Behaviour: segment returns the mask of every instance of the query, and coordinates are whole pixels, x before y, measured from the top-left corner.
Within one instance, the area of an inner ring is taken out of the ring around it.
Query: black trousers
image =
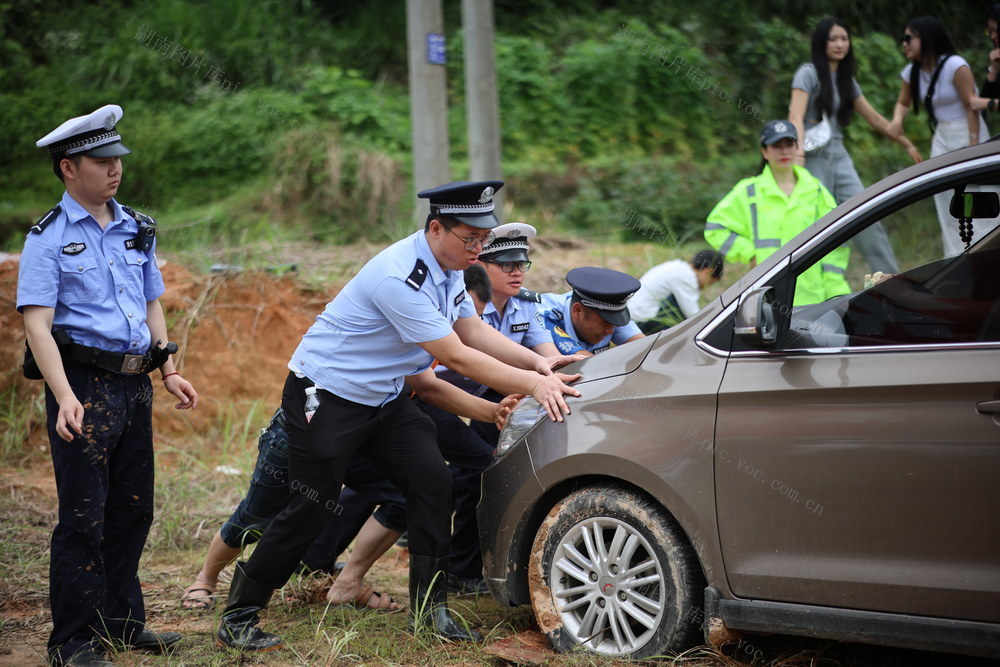
[[[411,553],[418,555],[443,558],[448,552],[451,511],[451,476],[436,444],[436,432],[432,421],[415,407],[407,396],[401,395],[381,408],[361,405],[322,390],[318,391],[320,406],[309,423],[304,416],[304,391],[311,381],[290,373],[284,387],[282,403],[289,440],[289,503],[272,522],[243,569],[250,578],[263,585],[279,589],[285,584],[310,545],[325,527],[332,513],[337,511],[339,494],[351,458],[356,454],[365,456],[406,495],[409,510],[407,524]]]
[[[472,428],[455,415],[415,398],[414,401],[423,412],[432,418],[437,428],[437,443],[440,451],[449,464],[452,477],[453,502],[455,511],[449,552],[450,572],[461,577],[482,577],[482,560],[476,508],[481,496],[481,473],[493,462],[493,447]],[[493,431],[497,432],[496,425],[489,424]]]
[[[83,434],[66,443],[54,430],[60,407],[46,384],[47,425],[58,496],[58,522],[52,534],[50,561],[50,599],[53,627],[47,646],[51,659],[65,660],[100,636],[128,642],[144,628],[146,618],[137,567],[152,522],[154,473],[151,418],[152,390],[148,375],[127,376],[91,367],[66,366],[66,375],[77,399],[84,405]]]

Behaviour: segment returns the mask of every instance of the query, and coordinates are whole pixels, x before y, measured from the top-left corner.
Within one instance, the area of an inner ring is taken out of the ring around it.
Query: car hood
[[[642,362],[660,334],[655,334],[610,349],[559,370],[565,373],[581,373],[582,377],[577,385],[592,381],[629,373],[635,370]]]

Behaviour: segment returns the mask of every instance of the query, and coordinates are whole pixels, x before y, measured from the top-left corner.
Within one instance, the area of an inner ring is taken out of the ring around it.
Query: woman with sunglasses
[[[914,162],[919,162],[921,157],[916,147],[901,131],[890,133],[890,123],[874,109],[862,93],[855,78],[856,62],[847,25],[835,18],[829,17],[821,20],[811,35],[811,62],[801,65],[793,78],[788,120],[794,125],[798,136],[808,136],[806,132],[825,120],[829,124],[830,138],[828,144],[806,153],[806,142],[800,143],[796,156],[796,164],[806,167],[833,195],[837,204],[841,204],[863,190],[864,186],[844,145],[842,129],[850,123],[855,113],[862,117],[870,127],[903,146]],[[891,244],[882,225],[878,222],[857,237],[857,244],[873,272],[898,273],[898,268]]]
[[[978,95],[970,66],[956,51],[942,23],[932,15],[913,19],[907,24],[901,41],[906,58],[911,61],[901,72],[901,91],[896,103],[890,132],[901,133],[903,123],[911,107],[916,115],[925,107],[932,132],[931,157],[985,141],[989,137],[985,125],[972,103]],[[946,256],[958,255],[966,245],[960,240],[957,221],[949,212],[950,192],[943,192],[934,196]]]

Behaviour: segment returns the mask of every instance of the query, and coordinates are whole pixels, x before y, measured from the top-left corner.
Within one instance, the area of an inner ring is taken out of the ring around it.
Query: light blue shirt
[[[120,353],[143,354],[152,342],[146,320],[148,302],[159,298],[164,292],[164,284],[155,259],[155,247],[147,252],[136,249],[134,242],[138,229],[136,221],[113,199],[109,201],[115,218],[102,230],[98,222],[66,192],[60,202],[61,212],[39,233],[29,232],[20,260],[17,293],[17,310],[21,313],[26,305],[54,308],[53,327],[65,330],[76,343]]]
[[[542,294],[541,313],[546,327],[550,333],[552,340],[561,354],[572,354],[579,351],[586,351],[596,354],[609,348],[611,343],[620,345],[641,332],[637,325],[631,321],[626,325],[614,328],[612,334],[604,338],[596,344],[591,344],[584,341],[575,332],[570,314],[570,303],[572,295],[572,291],[562,294],[554,294],[550,293]]]
[[[492,302],[488,302],[481,317],[485,322],[515,343],[530,348],[553,339],[544,326],[541,316],[537,309],[539,305],[534,301],[514,297],[507,299],[502,318]],[[438,377],[474,395],[481,395],[486,391],[487,387],[440,364],[434,370]]]
[[[402,389],[405,377],[426,370],[433,362],[432,356],[417,344],[442,339],[453,332],[453,324],[461,317],[476,317],[473,301],[466,294],[462,272],[442,269],[427,243],[424,231],[420,230],[387,248],[371,259],[326,307],[303,337],[288,365],[291,371],[305,375],[321,388],[345,399],[368,406],[382,406],[395,398]]]
[[[508,298],[502,317],[492,302],[487,303],[482,318],[492,327],[514,342],[529,348],[552,340],[538,311],[539,304],[533,301],[516,297]]]

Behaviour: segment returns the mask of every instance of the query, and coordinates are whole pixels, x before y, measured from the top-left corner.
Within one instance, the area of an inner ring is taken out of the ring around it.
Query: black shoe
[[[448,557],[436,558],[425,556],[410,555],[409,591],[410,595],[410,630],[417,633],[423,627],[444,639],[451,641],[482,641],[481,636],[474,630],[470,629],[459,623],[452,617],[448,607],[446,586]]]
[[[238,561],[229,591],[228,603],[222,617],[222,621],[216,636],[216,645],[247,651],[260,652],[273,650],[283,646],[282,640],[276,635],[264,632],[255,626],[259,621],[258,612],[266,606],[275,589],[258,583],[247,576],[244,570],[244,563]]]
[[[181,635],[176,632],[165,632],[159,633],[145,628],[142,632],[135,636],[129,646],[134,649],[158,653],[162,653],[181,639]]]
[[[447,578],[447,593],[454,595],[488,595],[490,592],[488,587],[483,578],[475,577],[463,577],[453,574],[449,574]]]
[[[69,660],[63,661],[53,660],[50,664],[59,665],[63,667],[114,667],[114,663],[106,660],[90,647],[85,647],[77,651]]]

